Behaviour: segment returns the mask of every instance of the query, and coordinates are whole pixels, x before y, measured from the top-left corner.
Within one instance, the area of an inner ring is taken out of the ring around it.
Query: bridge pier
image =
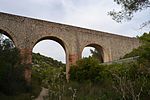
[[[75,53],[70,53],[68,57],[67,55],[66,69],[66,78],[67,82],[69,82],[70,74],[69,73],[71,65],[77,64],[76,63],[76,62],[79,58],[79,56]]]
[[[78,54],[74,53],[75,54],[69,54],[69,64],[72,65],[77,63],[75,62],[79,59]]]
[[[32,71],[31,66],[32,68],[32,49],[25,48],[23,49],[18,49],[20,50],[21,64],[22,64],[24,68],[24,72],[23,75],[24,73],[24,78],[28,86],[29,85],[31,84],[31,77]]]

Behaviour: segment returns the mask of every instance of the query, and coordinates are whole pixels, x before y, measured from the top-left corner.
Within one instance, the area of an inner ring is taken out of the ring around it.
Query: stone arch
[[[39,42],[43,40],[52,40],[60,44],[63,48],[66,54],[67,52],[67,46],[65,42],[61,39],[57,37],[53,36],[46,36],[44,37],[43,37],[36,41],[33,47]]]
[[[12,37],[14,36],[10,35],[11,32],[7,30],[8,31],[6,31],[2,29],[0,29],[0,33],[3,34],[9,38],[10,38],[14,45],[16,46],[17,43],[15,38]]]
[[[91,43],[84,45],[81,49],[81,53],[80,51],[81,54],[79,55],[82,55],[83,49],[86,47],[93,47],[99,52],[103,55],[101,55],[102,61],[103,62],[107,62],[111,60],[110,58],[110,54],[109,49],[102,45],[100,45],[97,43]]]
[[[43,40],[52,40],[60,44],[63,48],[65,52],[66,58],[66,79],[69,80],[69,72],[70,68],[69,63],[69,52],[67,44],[63,41],[64,40],[56,36],[45,36],[43,37],[42,37],[35,42],[32,48],[32,50],[34,46],[39,42]]]
[[[87,45],[83,48],[82,49],[82,53],[83,51],[83,50],[85,47],[93,47],[94,48],[101,54],[98,59],[102,61],[100,62],[104,62],[104,51],[103,47],[97,44],[93,43]]]

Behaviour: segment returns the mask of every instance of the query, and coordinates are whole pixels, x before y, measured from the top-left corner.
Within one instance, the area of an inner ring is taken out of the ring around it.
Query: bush
[[[140,64],[141,63],[134,61],[136,62],[124,63],[120,64],[102,65],[97,62],[98,61],[94,59],[90,57],[91,58],[86,58],[78,61],[76,65],[72,66],[70,72],[70,80],[79,82],[81,84],[91,84],[91,85],[87,87],[91,90],[92,89],[96,86],[101,90],[99,95],[101,95],[100,99],[101,98],[110,99],[110,98],[114,100],[115,98],[111,95],[116,95],[116,98],[121,99],[129,99],[138,100],[140,99],[145,100],[145,99],[150,97],[150,79],[149,68]],[[82,88],[78,90],[79,94],[81,94]],[[84,90],[84,92],[87,92],[89,90]],[[94,96],[93,91],[91,95]],[[98,91],[99,90],[93,90],[98,92]],[[98,99],[98,94],[97,97]]]
[[[78,61],[77,60],[77,64],[72,66],[71,65],[70,76],[70,80],[75,80],[79,82],[88,81],[86,80],[94,82],[99,81],[100,81],[101,77],[101,73],[102,67],[100,67],[99,62],[98,60],[92,57],[88,57],[90,58],[85,58]]]
[[[15,48],[11,49],[1,50],[0,53],[0,62],[1,60],[0,67],[0,92],[1,92],[8,95],[13,95],[17,94],[21,92],[25,92],[26,90],[24,78],[23,73],[24,73],[24,69],[22,65],[20,63],[19,51]]]
[[[125,55],[124,58],[130,57],[139,56],[138,62],[144,65],[145,66],[150,67],[150,31],[149,33],[145,33],[141,36],[137,38],[140,40],[140,41],[142,45],[138,48],[133,50],[133,51]]]

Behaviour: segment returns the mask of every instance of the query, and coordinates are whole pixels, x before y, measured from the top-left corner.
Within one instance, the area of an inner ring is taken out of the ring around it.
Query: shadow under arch
[[[97,44],[93,43],[86,45],[82,50],[83,53],[84,48],[88,47],[92,47],[96,49],[99,54],[98,58],[100,62],[102,62],[103,64],[104,60],[104,51],[103,47]]]

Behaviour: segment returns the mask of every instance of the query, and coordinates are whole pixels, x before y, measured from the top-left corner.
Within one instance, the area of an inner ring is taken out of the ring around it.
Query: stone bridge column
[[[76,62],[79,58],[78,54],[76,53],[72,53],[74,54],[69,54],[69,64],[72,65],[76,64]]]
[[[66,78],[69,83],[70,73],[69,75],[71,65],[75,65],[77,60],[81,59],[80,58],[79,54],[81,54],[75,50],[73,50],[73,51],[68,53],[67,57],[66,68]]]
[[[18,49],[20,50],[21,62],[22,66],[23,64],[24,70],[24,76],[25,80],[27,83],[27,85],[30,85],[31,83],[31,73],[32,69],[31,71],[32,63],[32,49],[28,48],[22,48],[24,49]]]
[[[67,55],[66,68],[66,76],[67,82],[69,82],[70,74],[69,75],[71,65],[75,65],[77,60],[79,59],[79,57],[77,53],[70,53]]]

